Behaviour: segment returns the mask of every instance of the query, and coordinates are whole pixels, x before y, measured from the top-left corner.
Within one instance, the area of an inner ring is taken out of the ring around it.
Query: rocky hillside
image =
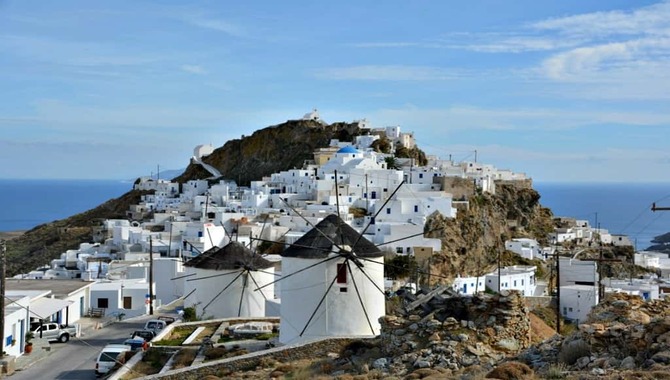
[[[496,188],[496,194],[480,193],[471,190],[468,208],[459,208],[457,218],[453,219],[446,218],[439,214],[432,215],[426,225],[426,236],[441,239],[443,251],[432,260],[431,272],[451,279],[457,275],[482,275],[491,271],[496,266],[499,254],[503,265],[519,264],[518,256],[505,254],[504,243],[508,238],[533,237],[546,244],[546,235],[553,230],[552,213],[550,209],[541,206],[539,193],[528,186],[517,186],[510,184],[499,184]]]
[[[49,264],[51,260],[60,257],[60,254],[69,249],[78,248],[80,243],[91,241],[102,220],[113,218],[126,218],[126,212],[131,204],[137,204],[143,192],[137,191],[131,191],[118,198],[112,199],[92,209],[65,219],[37,226],[23,234],[13,238],[7,241],[7,275],[12,276],[33,270],[40,266]]]
[[[295,120],[262,129],[255,132],[250,136],[228,141],[210,155],[203,158],[204,162],[211,165],[219,170],[224,178],[234,180],[240,185],[248,185],[253,180],[259,180],[263,177],[279,171],[302,167],[305,161],[312,159],[314,150],[328,146],[331,139],[338,139],[342,141],[352,141],[354,136],[362,133],[357,123],[335,123],[328,125],[323,125],[316,121],[308,120]],[[182,175],[175,179],[181,183],[191,179],[202,179],[212,176],[199,165],[191,163]]]

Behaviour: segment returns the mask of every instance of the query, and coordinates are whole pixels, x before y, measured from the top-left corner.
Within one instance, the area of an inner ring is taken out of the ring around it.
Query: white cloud
[[[617,10],[604,12],[596,12],[557,18],[553,18],[536,22],[529,25],[533,29],[558,32],[567,35],[577,35],[592,38],[597,38],[615,35],[666,34],[670,26],[670,2],[665,1],[637,9],[629,12]]]
[[[199,65],[190,65],[186,64],[179,67],[185,72],[198,75],[202,75],[207,74],[207,72],[204,68]]]
[[[381,81],[427,81],[450,80],[460,78],[466,74],[465,70],[460,71],[436,67],[422,66],[382,65],[366,65],[359,66],[336,68],[327,68],[316,70],[312,73],[318,79],[341,80],[358,80]]]
[[[226,20],[212,18],[201,15],[190,15],[181,19],[191,25],[201,28],[222,32],[231,36],[238,37],[244,37],[248,35],[245,29],[233,23]]]

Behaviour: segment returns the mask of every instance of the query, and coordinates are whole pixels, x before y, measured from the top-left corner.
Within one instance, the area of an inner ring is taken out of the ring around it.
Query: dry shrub
[[[276,364],[277,366],[277,360],[273,358],[268,356],[269,357],[264,357],[260,358],[259,362],[259,366],[263,368],[267,368],[274,367]]]
[[[221,377],[216,376],[212,375],[208,375],[201,379],[204,380],[221,380]]]
[[[178,368],[183,368],[191,365],[197,354],[197,349],[181,349],[175,356],[173,363],[173,368],[177,369]]]
[[[589,344],[584,341],[579,339],[566,342],[564,342],[558,354],[558,362],[563,363],[569,365],[573,365],[580,358],[586,356],[590,356],[591,352],[591,348]]]
[[[228,350],[224,347],[213,347],[205,350],[204,353],[206,360],[213,360],[221,358],[225,356]]]
[[[307,365],[295,368],[290,372],[289,372],[287,377],[293,380],[310,380],[314,379],[314,374],[310,365]]]
[[[499,365],[486,375],[486,378],[493,378],[503,380],[529,380],[534,378],[534,371],[527,365],[523,363],[519,362],[512,361],[510,362],[506,362]]]
[[[544,374],[543,378],[550,380],[560,380],[566,378],[566,373],[567,369],[566,365],[562,363],[557,364],[549,366]]]
[[[294,370],[294,367],[289,363],[283,363],[281,364],[275,368],[275,371],[279,371],[285,373],[286,373],[290,372]]]

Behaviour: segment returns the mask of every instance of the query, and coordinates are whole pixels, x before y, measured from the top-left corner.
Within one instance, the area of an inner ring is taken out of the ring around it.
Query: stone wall
[[[170,371],[163,374],[147,376],[143,379],[186,380],[200,380],[207,375],[211,375],[220,376],[227,373],[250,370],[255,368],[261,364],[262,360],[272,359],[281,362],[289,362],[302,359],[314,359],[326,357],[328,353],[338,353],[347,345],[354,341],[366,340],[360,338],[347,337],[343,338],[333,338],[310,342],[305,343],[298,345],[280,347],[232,358],[213,361],[205,363],[199,366],[191,366],[186,368]]]
[[[513,354],[530,345],[530,321],[523,297],[517,292],[504,292],[500,295],[462,296],[458,295],[446,296],[438,294],[423,296],[431,299],[422,303],[421,298],[410,304],[410,310],[400,311],[394,315],[388,315],[380,319],[382,327],[381,336],[383,354],[387,357],[391,367],[398,367],[394,372],[401,372],[400,367],[411,368],[439,367],[456,370],[473,365],[493,365],[509,354]]]

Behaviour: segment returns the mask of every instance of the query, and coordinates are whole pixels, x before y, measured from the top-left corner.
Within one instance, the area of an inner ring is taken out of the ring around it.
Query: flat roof
[[[36,279],[6,279],[6,289],[12,291],[44,291],[51,290],[52,294],[57,298],[66,297],[83,288],[88,287],[94,283],[93,281],[71,280],[58,280]]]

